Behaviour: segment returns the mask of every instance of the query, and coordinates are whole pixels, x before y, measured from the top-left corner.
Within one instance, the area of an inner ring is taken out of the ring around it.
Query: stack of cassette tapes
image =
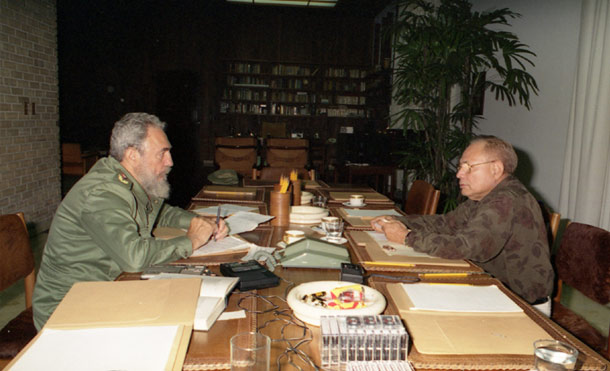
[[[408,350],[409,336],[398,315],[360,315],[358,316],[320,316],[320,323],[321,336],[320,349],[322,367],[329,369],[344,369],[350,362],[375,361],[406,361]]]

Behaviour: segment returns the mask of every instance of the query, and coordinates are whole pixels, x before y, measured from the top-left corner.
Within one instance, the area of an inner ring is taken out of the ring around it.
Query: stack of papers
[[[234,288],[239,281],[239,277],[203,276],[196,276],[202,280],[200,293],[197,304],[194,320],[194,330],[208,331],[224,310],[226,307],[226,298]],[[162,273],[151,279],[167,279],[184,278],[184,276],[179,274],[174,274]]]
[[[215,206],[203,207],[191,210],[191,211],[201,215],[217,216],[218,207],[222,208],[221,209],[220,216],[225,217],[232,215],[240,211],[249,212],[256,212],[259,210],[257,206],[254,207],[250,206],[246,206],[231,204],[220,204],[222,205]]]

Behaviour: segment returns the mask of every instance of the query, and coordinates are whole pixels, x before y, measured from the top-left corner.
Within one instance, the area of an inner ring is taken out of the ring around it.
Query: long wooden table
[[[318,327],[304,324],[294,317],[285,299],[290,289],[302,283],[325,280],[338,281],[341,275],[338,270],[326,269],[278,268],[273,272],[282,279],[279,286],[246,293],[235,292],[231,295],[226,311],[246,310],[246,318],[237,320],[217,321],[208,332],[198,331],[193,332],[184,365],[184,370],[221,370],[230,368],[229,339],[238,332],[251,331],[258,331],[267,335],[272,339],[271,354],[271,369],[296,369],[295,365],[304,370],[313,370],[320,365],[319,348],[320,331]],[[600,356],[549,319],[542,315],[514,294],[510,296],[524,309],[524,311],[550,334],[557,339],[571,343],[580,350],[580,370],[595,370],[608,369],[609,364]],[[495,369],[499,363],[490,362],[488,357],[479,358],[473,357],[463,364],[447,362],[447,357],[438,363],[438,358],[418,354],[416,349],[410,346],[411,353],[409,357],[413,356],[418,370],[448,369],[452,370],[479,369]],[[309,234],[314,234],[307,225],[291,225],[283,227],[263,226],[243,236],[262,246],[276,246],[286,229],[304,229]],[[213,260],[196,258],[179,261],[184,263],[208,264],[212,270],[218,272],[218,264],[227,259]],[[369,284],[384,293],[384,279],[375,277]],[[512,364],[514,369],[524,369],[533,368],[533,350],[530,364],[525,366],[522,359]],[[389,275],[412,278],[418,276],[417,272],[384,272]],[[387,295],[388,303],[385,314],[397,314],[396,307]],[[466,277],[465,280],[490,280],[484,275]],[[137,279],[138,275],[123,274],[119,279]],[[233,261],[238,260],[243,254],[229,257]],[[357,247],[345,245],[351,249]],[[501,358],[507,356],[497,355]]]

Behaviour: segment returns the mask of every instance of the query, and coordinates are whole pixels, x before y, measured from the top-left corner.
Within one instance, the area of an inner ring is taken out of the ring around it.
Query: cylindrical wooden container
[[[294,180],[293,182],[292,180],[293,196],[293,206],[297,206],[301,205],[301,201],[302,181],[300,180]]]
[[[271,221],[272,226],[288,226],[290,222],[290,215],[291,199],[292,193],[288,192],[284,193],[281,193],[277,191],[272,191],[270,197],[270,215],[275,216]]]

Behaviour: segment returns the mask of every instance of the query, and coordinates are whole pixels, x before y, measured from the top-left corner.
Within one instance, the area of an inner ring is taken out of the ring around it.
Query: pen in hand
[[[221,210],[221,206],[219,205],[217,210],[216,221],[217,230],[214,236],[214,240],[216,240],[216,236],[218,232],[220,227],[219,226],[220,216]]]

